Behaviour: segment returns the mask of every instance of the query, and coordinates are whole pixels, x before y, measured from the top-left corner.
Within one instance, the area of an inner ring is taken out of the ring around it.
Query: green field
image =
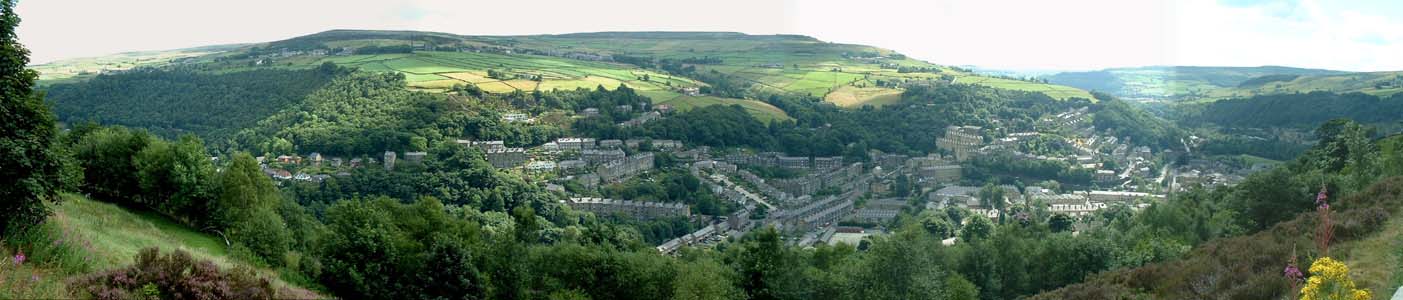
[[[68,82],[97,75],[106,72],[127,70],[140,67],[167,65],[178,59],[200,57],[225,51],[227,47],[208,47],[210,48],[161,51],[154,51],[132,52],[96,57],[80,58],[61,60],[33,66],[30,67],[40,74],[40,85]]]
[[[901,101],[901,94],[903,91],[898,89],[869,87],[865,88],[850,86],[843,86],[825,96],[825,101],[836,105],[840,107],[849,108],[861,107],[865,105],[880,106],[897,103]]]
[[[713,105],[740,105],[749,113],[756,118],[766,123],[778,120],[788,120],[793,119],[782,110],[765,102],[754,100],[726,98],[711,96],[691,96],[662,91],[641,91],[639,93],[652,99],[654,104],[665,104],[673,106],[676,110],[685,111],[695,108]]]
[[[1063,100],[1071,98],[1082,98],[1091,100],[1095,100],[1089,92],[1071,87],[1039,83],[1017,80],[991,77],[969,76],[957,77],[956,83],[972,84],[1004,89],[1033,92],[1039,92],[1055,99]]]
[[[1289,81],[1271,82],[1260,86],[1248,87],[1229,87],[1209,90],[1204,96],[1204,100],[1216,100],[1229,98],[1246,97],[1257,95],[1300,93],[1307,93],[1317,91],[1340,93],[1359,92],[1384,97],[1403,92],[1403,71],[1395,72],[1354,73],[1333,75],[1302,76]]]
[[[410,86],[428,89],[446,89],[455,84],[471,83],[480,85],[492,92],[505,92],[515,90],[537,90],[591,88],[602,85],[612,89],[622,83],[639,90],[660,90],[701,85],[689,79],[675,77],[622,64],[573,60],[535,55],[458,52],[417,52],[412,54],[362,55],[331,57],[302,62],[303,64],[314,65],[329,62],[375,72],[396,72],[405,74]],[[488,69],[502,72],[513,77],[505,80],[486,77]],[[541,77],[539,82],[523,79],[515,79],[516,75]],[[642,80],[645,75],[650,78],[646,81]]]

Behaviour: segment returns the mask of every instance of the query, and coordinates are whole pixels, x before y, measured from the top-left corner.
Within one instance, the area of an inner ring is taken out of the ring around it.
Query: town
[[[543,184],[546,189],[562,195],[561,203],[581,212],[643,220],[681,217],[701,228],[657,245],[659,253],[672,253],[684,246],[709,246],[758,228],[771,227],[781,230],[792,245],[803,246],[818,244],[857,243],[869,235],[889,233],[889,225],[904,213],[923,211],[956,211],[997,220],[1034,215],[1069,215],[1082,230],[1098,211],[1120,207],[1137,211],[1173,193],[1195,187],[1229,186],[1265,166],[1233,167],[1214,161],[1181,159],[1194,148],[1193,136],[1183,142],[1182,148],[1154,151],[1148,146],[1132,146],[1126,138],[1106,134],[1089,125],[1087,107],[1045,116],[1037,121],[1038,131],[1010,132],[1001,128],[950,126],[935,135],[937,153],[914,157],[871,150],[865,162],[846,161],[844,157],[799,157],[781,153],[687,145],[677,140],[631,139],[625,140],[567,137],[531,147],[508,147],[503,140],[456,140],[457,146],[480,150],[488,164]],[[598,189],[648,175],[660,168],[683,170],[702,181],[711,194],[733,204],[734,211],[724,215],[702,215],[686,204],[595,197]],[[423,164],[427,152],[387,152],[377,157],[326,157],[318,153],[257,158],[266,174],[279,181],[319,182],[331,176],[349,176],[354,168],[414,168]],[[1071,181],[999,182],[998,178],[969,176],[981,158],[1048,162],[1065,167]],[[671,112],[671,107],[660,105],[616,126],[627,127],[658,119]],[[535,122],[526,113],[506,113],[503,122]],[[599,109],[585,108],[576,118],[598,117]],[[1028,146],[1054,144],[1054,151]],[[664,156],[672,165],[662,166],[657,157]],[[953,236],[944,243],[958,243]]]

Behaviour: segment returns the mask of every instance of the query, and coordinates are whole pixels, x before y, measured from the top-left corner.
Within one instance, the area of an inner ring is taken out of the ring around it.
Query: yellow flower
[[[1323,257],[1313,262],[1310,268],[1311,277],[1307,280],[1307,284],[1301,291],[1301,300],[1368,300],[1373,297],[1368,291],[1356,288],[1355,284],[1348,276],[1349,268],[1342,263],[1328,257]]]

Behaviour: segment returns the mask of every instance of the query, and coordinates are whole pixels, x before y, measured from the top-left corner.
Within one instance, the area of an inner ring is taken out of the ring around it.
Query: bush
[[[222,271],[211,261],[196,261],[188,253],[179,250],[163,256],[157,248],[148,248],[143,250],[135,257],[136,263],[129,267],[93,274],[76,279],[69,286],[76,287],[84,287],[78,293],[82,296],[98,299],[131,299],[138,298],[181,299],[272,299],[276,293],[270,281],[257,277],[253,270],[246,267],[238,267],[232,270]]]
[[[285,254],[290,248],[292,238],[281,217],[271,212],[261,211],[254,214],[252,218],[238,222],[230,232],[231,239],[240,243],[250,251],[254,256],[271,265],[282,265],[285,260]]]

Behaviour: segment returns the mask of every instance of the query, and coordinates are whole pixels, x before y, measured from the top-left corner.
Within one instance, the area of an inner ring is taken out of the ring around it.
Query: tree
[[[683,264],[673,284],[673,299],[680,300],[714,300],[737,299],[743,298],[743,294],[735,285],[732,271],[711,260],[704,259],[693,262]]]
[[[944,293],[943,284],[946,274],[938,264],[938,259],[930,249],[939,249],[939,242],[922,233],[917,229],[913,228],[909,230],[903,230],[888,238],[875,238],[867,252],[867,256],[855,267],[849,283],[853,286],[849,292],[856,293],[854,299],[939,299]]]
[[[260,171],[258,164],[251,155],[241,152],[234,155],[230,166],[220,176],[220,194],[210,209],[214,216],[210,222],[214,227],[226,230],[227,237],[241,244],[257,256],[274,265],[281,265],[282,256],[289,248],[292,243],[291,234],[287,229],[285,222],[277,212],[282,200],[280,195],[269,178]]]
[[[976,215],[969,219],[968,225],[966,223],[960,233],[960,237],[963,241],[971,243],[981,241],[988,238],[992,233],[994,225],[988,218],[982,215]]]
[[[109,127],[96,130],[83,135],[73,147],[73,153],[84,173],[83,177],[87,179],[79,189],[83,192],[88,193],[92,198],[104,201],[135,204],[142,194],[140,183],[139,171],[132,160],[151,143],[152,139],[147,133],[120,127]]]
[[[1074,221],[1071,217],[1064,214],[1056,214],[1049,218],[1048,225],[1050,229],[1054,232],[1062,232],[1072,230],[1072,228]]]
[[[958,273],[953,273],[945,278],[945,287],[947,291],[945,299],[952,300],[974,300],[979,299],[979,288]]]
[[[221,192],[212,208],[214,225],[221,228],[229,228],[242,221],[252,219],[255,214],[260,211],[271,211],[277,208],[281,200],[279,195],[271,180],[261,172],[258,164],[250,154],[240,152],[233,155],[232,162],[226,171],[220,174],[219,183]]]
[[[1007,205],[1003,189],[997,186],[992,183],[988,183],[979,191],[978,195],[983,206],[987,208],[991,208],[997,210],[998,214],[998,223],[1003,225],[1004,221],[1005,209]]]
[[[28,63],[28,51],[17,41],[16,28],[21,19],[14,12],[15,0],[0,0],[0,158],[0,200],[0,220],[0,236],[29,228],[42,222],[50,213],[44,202],[58,200],[57,194],[61,184],[61,162],[54,147],[54,142],[57,133],[53,115],[44,104],[42,97],[33,91],[38,73],[25,68]]]
[[[955,228],[946,218],[946,217],[939,214],[930,214],[921,220],[921,226],[927,233],[939,239],[945,239],[955,235]]]
[[[187,135],[174,143],[156,140],[136,154],[132,161],[136,167],[139,184],[143,192],[139,200],[142,204],[192,225],[206,220],[196,218],[208,218],[208,206],[215,196],[215,170],[206,152],[202,141],[192,135]]]
[[[396,246],[406,242],[401,230],[396,229],[390,213],[375,205],[375,201],[392,201],[383,198],[379,200],[349,200],[339,202],[328,209],[326,215],[328,226],[331,232],[323,249],[322,263],[325,267],[321,281],[329,290],[342,297],[365,299],[396,299],[396,295],[408,294],[412,292],[395,285],[397,277],[408,275],[397,272],[397,263],[407,255]]]
[[[744,244],[739,260],[741,280],[740,284],[749,299],[762,300],[792,299],[793,289],[799,284],[796,272],[800,271],[796,264],[795,258],[784,245],[778,232],[772,227],[768,227],[753,234],[755,239]]]

